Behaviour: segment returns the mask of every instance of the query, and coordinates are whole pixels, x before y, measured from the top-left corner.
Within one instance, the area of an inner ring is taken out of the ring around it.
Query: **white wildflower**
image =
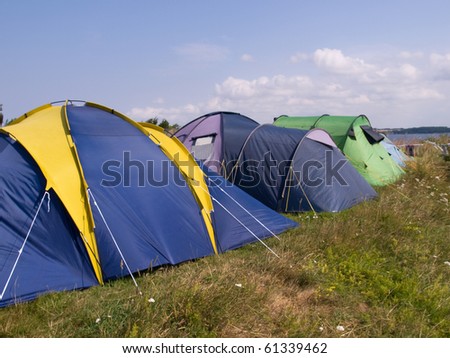
[[[336,328],[337,330],[342,332],[343,331],[346,329],[342,326],[340,325],[339,324]]]
[[[101,319],[99,318],[97,318],[95,322],[96,324],[100,323]]]
[[[147,302],[151,303],[155,303],[155,299],[153,298],[151,298],[147,300],[149,301]]]

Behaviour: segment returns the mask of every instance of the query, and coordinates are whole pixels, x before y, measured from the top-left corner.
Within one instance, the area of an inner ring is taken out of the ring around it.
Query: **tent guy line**
[[[234,219],[242,226],[254,237],[262,244],[273,254],[278,258],[280,258],[280,256],[275,252],[265,243],[251,230],[245,225],[234,215],[221,203],[213,196],[211,196],[213,201],[217,203]]]
[[[3,297],[9,284],[12,277],[26,245],[39,213],[46,197],[48,198],[48,207],[47,209],[49,213],[50,209],[50,195],[48,191],[45,191],[39,204],[36,212],[33,218],[25,238],[19,250],[18,251],[18,255],[16,259],[9,275],[7,279],[4,287],[0,296],[0,300],[4,298]]]
[[[142,292],[125,258],[122,251],[119,246],[116,239],[115,238],[105,218],[103,213],[98,204],[91,190],[88,188],[87,193],[88,191],[88,197],[92,198],[94,205],[97,209],[102,219],[103,223],[104,223],[117,250],[124,263],[131,278],[138,291],[139,294],[142,295]]]
[[[231,196],[226,192],[210,178],[207,178],[209,182],[213,183],[217,187],[226,195],[231,199],[238,205],[256,221],[263,227],[274,237],[281,241],[281,240],[278,235],[277,235],[252,214],[244,207]]]

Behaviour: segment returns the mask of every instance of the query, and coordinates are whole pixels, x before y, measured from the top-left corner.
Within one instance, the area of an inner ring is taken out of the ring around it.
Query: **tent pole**
[[[298,184],[297,185],[301,190],[307,201],[310,207],[314,214],[314,217],[318,216],[317,215],[317,213],[314,208],[305,191],[303,188],[299,178],[297,178],[296,174],[295,176],[295,172],[293,172],[293,176],[296,180],[297,179]]]
[[[285,181],[285,185],[283,189],[282,198],[284,198],[284,196],[286,188],[286,183],[289,179],[290,182],[292,175],[292,166],[290,166],[289,171],[288,177]],[[285,212],[287,212],[289,203],[290,196],[290,192],[291,186],[289,186],[288,191],[285,208]]]

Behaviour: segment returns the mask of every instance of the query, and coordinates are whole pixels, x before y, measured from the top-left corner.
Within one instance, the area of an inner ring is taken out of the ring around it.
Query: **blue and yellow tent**
[[[212,175],[208,176],[176,138],[170,138],[155,126],[139,124],[111,109],[88,102],[76,103],[67,102],[44,105],[24,115],[0,130],[0,306],[33,299],[45,292],[85,288],[128,275],[132,276],[136,272],[167,264],[172,264],[219,253],[275,235],[297,225],[294,222],[272,211],[239,189]]]

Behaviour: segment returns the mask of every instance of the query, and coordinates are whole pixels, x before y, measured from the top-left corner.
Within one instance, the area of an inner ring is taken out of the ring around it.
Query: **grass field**
[[[291,215],[301,226],[282,235],[280,241],[273,237],[265,242],[282,258],[277,258],[260,244],[253,244],[219,256],[206,258],[172,267],[161,268],[136,277],[143,295],[137,293],[131,279],[127,278],[82,291],[49,294],[29,303],[0,309],[0,336],[5,337],[450,337],[450,180],[449,163],[430,149],[408,167],[406,175],[394,185],[377,189],[380,198],[337,214],[310,214]]]

